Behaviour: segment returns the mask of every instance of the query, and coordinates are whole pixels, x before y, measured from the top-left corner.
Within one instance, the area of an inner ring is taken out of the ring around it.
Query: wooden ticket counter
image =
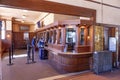
[[[88,70],[90,69],[90,57],[91,59],[94,46],[93,48],[94,42],[93,44],[94,39],[93,34],[93,28],[92,24],[83,24],[83,21],[78,19],[79,20],[70,20],[58,21],[43,27],[37,30],[36,33],[38,39],[43,38],[46,43],[47,46],[49,46],[44,48],[47,50],[48,50],[48,58],[50,62],[53,66],[55,68],[60,72],[64,73],[69,72],[75,72],[79,71]],[[88,21],[91,22],[91,21],[92,20]],[[88,23],[87,21],[86,23]]]
[[[49,50],[48,51],[49,57],[48,55],[48,60],[49,60],[51,65],[60,72],[62,73],[75,72],[87,70],[91,69],[90,68],[90,61],[92,60],[90,60],[92,56],[92,52],[77,53],[63,52],[50,48],[46,47],[45,49]]]

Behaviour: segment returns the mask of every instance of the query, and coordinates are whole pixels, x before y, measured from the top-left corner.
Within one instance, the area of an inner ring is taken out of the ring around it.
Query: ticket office
[[[57,23],[57,25],[53,23],[49,26],[50,25],[43,27],[44,28],[38,30],[37,33],[37,37],[39,38],[43,37],[45,41],[48,46],[48,47],[56,49],[61,51],[62,52],[78,52],[76,53],[85,52],[90,52],[94,49],[92,49],[93,41],[93,26],[91,25],[85,24],[83,25],[79,23],[80,21],[79,19],[77,24],[74,24],[68,23],[68,20],[66,24],[63,20],[64,24],[62,24],[62,23],[58,25]],[[73,23],[75,23],[74,21],[73,19]]]

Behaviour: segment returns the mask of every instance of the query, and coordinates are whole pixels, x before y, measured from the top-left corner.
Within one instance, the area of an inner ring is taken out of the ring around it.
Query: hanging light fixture
[[[22,15],[22,18],[25,19],[26,17],[26,15]]]
[[[21,23],[24,23],[26,21],[22,20]]]

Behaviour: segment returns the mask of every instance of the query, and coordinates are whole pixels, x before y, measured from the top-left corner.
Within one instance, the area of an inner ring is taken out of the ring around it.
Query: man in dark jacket
[[[31,59],[31,55],[30,57],[31,53],[31,44],[29,39],[26,40],[27,48],[27,64],[29,64],[29,60]]]
[[[32,47],[32,62],[35,63],[34,59],[35,47],[36,43],[36,39],[35,35],[32,39],[31,45]]]

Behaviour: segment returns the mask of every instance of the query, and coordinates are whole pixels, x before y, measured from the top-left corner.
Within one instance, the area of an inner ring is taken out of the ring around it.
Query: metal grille
[[[95,52],[93,55],[93,71],[97,74],[102,72],[111,71],[112,69],[112,52],[108,51],[102,51],[98,52]]]

